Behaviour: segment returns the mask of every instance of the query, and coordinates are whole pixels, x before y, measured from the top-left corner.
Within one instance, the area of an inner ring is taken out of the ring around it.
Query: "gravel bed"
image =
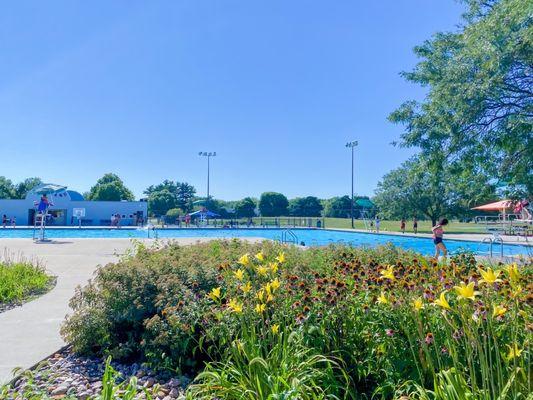
[[[9,392],[14,400],[25,399],[25,392],[32,392],[39,391],[53,399],[71,399],[88,400],[99,394],[102,388],[102,377],[105,367],[105,360],[100,358],[79,356],[73,353],[69,348],[65,348],[42,362],[31,371],[24,372],[11,386]],[[191,380],[185,376],[172,376],[167,373],[157,373],[137,363],[131,364],[123,364],[112,362],[112,367],[121,374],[117,382],[128,381],[132,377],[136,377],[140,392],[135,399],[146,399],[144,388],[150,393],[154,399],[165,400],[184,399],[184,390]]]

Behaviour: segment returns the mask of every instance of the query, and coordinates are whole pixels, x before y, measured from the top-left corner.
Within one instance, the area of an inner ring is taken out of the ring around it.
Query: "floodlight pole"
[[[207,157],[207,203],[209,202],[210,196],[210,158],[216,156],[216,152],[199,152],[199,156],[202,156]]]
[[[351,226],[353,230],[354,228],[354,148],[358,145],[358,141],[351,141],[353,142],[348,142],[346,145],[347,148],[351,148],[351,205],[350,209],[351,219]]]

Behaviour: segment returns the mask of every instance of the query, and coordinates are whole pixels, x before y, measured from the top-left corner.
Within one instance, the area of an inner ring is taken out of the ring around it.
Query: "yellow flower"
[[[255,257],[256,259],[260,261],[264,261],[264,256],[262,252],[260,252],[256,254]]]
[[[381,275],[382,275],[381,279],[386,279],[395,280],[394,272],[394,268],[391,264],[386,270],[381,271]]]
[[[501,271],[497,271],[495,272],[492,268],[488,267],[486,271],[479,269],[479,271],[482,277],[483,278],[478,281],[481,283],[493,284],[497,282],[501,282],[501,279],[498,278],[499,274],[500,276]]]
[[[248,265],[250,261],[249,259],[249,255],[248,254],[244,254],[238,261],[238,263],[244,266]]]
[[[512,298],[516,298],[521,294],[523,290],[521,286],[517,286],[515,287],[514,287],[510,294],[511,299]]]
[[[445,295],[446,293],[446,291],[444,291],[440,294],[439,298],[434,301],[435,304],[445,309],[450,310],[451,310],[451,308],[447,300]]]
[[[498,317],[502,317],[506,312],[507,310],[508,309],[502,306],[496,305],[495,307],[494,305],[493,316],[494,318]]]
[[[248,281],[245,285],[241,286],[241,290],[246,294],[247,293],[251,290],[252,286],[250,281]]]
[[[421,298],[418,298],[414,300],[413,304],[413,308],[417,311],[419,311],[424,308],[424,306],[423,302]]]
[[[271,283],[269,282],[265,285],[265,289],[266,293],[270,295],[272,291]]]
[[[458,298],[468,299],[473,300],[476,298],[474,297],[480,293],[476,291],[474,289],[474,282],[471,282],[467,284],[463,282],[460,282],[460,286],[454,286],[454,288],[457,294]]]
[[[273,291],[277,290],[280,286],[280,283],[277,277],[276,279],[275,279],[271,282],[271,286]]]
[[[241,313],[243,310],[243,305],[234,299],[231,299],[228,304],[228,306],[233,312],[237,313]]]
[[[279,324],[274,324],[273,326],[272,324],[271,330],[273,334],[278,334],[279,332]]]
[[[267,275],[268,271],[268,268],[264,266],[263,267],[262,265],[257,267],[257,271],[259,274],[263,276]]]
[[[284,263],[286,258],[285,257],[285,253],[281,252],[280,252],[278,256],[276,258],[277,261],[282,264],[283,263]]]
[[[278,271],[279,265],[277,262],[273,262],[269,264],[270,268],[273,273],[276,273]]]
[[[521,276],[516,263],[514,263],[506,266],[505,269],[510,278],[511,282],[515,283],[518,282]]]
[[[217,301],[219,298],[220,300],[221,292],[221,288],[219,287],[215,288],[214,287],[208,295],[212,300]]]
[[[382,304],[387,304],[388,302],[388,300],[383,291],[380,295],[377,299],[377,303]]]
[[[269,303],[267,302],[272,302],[274,299],[274,297],[270,294],[268,294],[266,298],[266,302]]]
[[[514,343],[513,346],[508,345],[506,346],[510,349],[509,350],[507,357],[508,362],[509,361],[515,358],[521,357],[520,356],[523,351],[523,349],[519,349],[516,343]]]
[[[255,311],[259,314],[263,313],[266,309],[266,305],[264,304],[257,304],[255,307]]]
[[[244,276],[244,274],[243,270],[239,268],[238,270],[234,272],[234,274],[237,280],[242,281]]]
[[[259,301],[263,301],[264,297],[264,289],[260,289],[257,293],[256,295]]]

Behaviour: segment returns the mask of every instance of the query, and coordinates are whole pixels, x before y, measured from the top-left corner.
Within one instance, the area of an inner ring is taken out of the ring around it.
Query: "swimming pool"
[[[332,230],[302,229],[298,228],[293,230],[299,242],[303,242],[308,246],[320,246],[335,243],[342,243],[357,246],[373,247],[389,243],[405,249],[414,250],[423,254],[429,255],[434,253],[434,246],[431,238],[367,233]],[[160,229],[156,231],[158,238],[224,238],[257,237],[280,241],[283,229],[218,229],[214,228],[200,229],[196,228],[188,229]],[[71,229],[54,228],[46,230],[46,236],[51,239],[66,238],[148,238],[148,231],[144,229],[119,229],[91,228]],[[490,245],[477,242],[450,240],[444,240],[448,250],[452,253],[464,250],[471,251],[479,255],[488,255]],[[0,229],[0,238],[33,238],[33,229]],[[533,251],[532,247],[505,244],[504,249],[504,255],[531,255]],[[499,254],[500,247],[495,245],[494,254]],[[150,231],[150,237],[154,237],[154,232]]]

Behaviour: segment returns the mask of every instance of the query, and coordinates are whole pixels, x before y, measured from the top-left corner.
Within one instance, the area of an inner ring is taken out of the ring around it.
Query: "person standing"
[[[2,221],[3,228],[6,228],[7,222],[8,224],[8,219],[6,214],[3,214]]]
[[[405,233],[406,223],[405,219],[403,217],[401,220],[400,229],[403,235]]]
[[[14,228],[16,228],[16,218],[14,215],[11,220],[12,226]]]
[[[185,225],[187,229],[190,225],[191,218],[190,214],[186,214],[185,219]]]
[[[447,249],[443,242],[443,238],[444,232],[443,227],[449,224],[447,218],[442,218],[432,229],[433,235],[433,239],[435,246],[435,258],[438,259],[441,251],[442,251],[443,257],[445,259],[447,255]]]
[[[417,234],[418,228],[418,222],[416,217],[414,217],[413,222],[413,229],[415,234]]]
[[[379,233],[380,229],[380,219],[378,215],[376,215],[375,218],[375,223],[376,233]]]

